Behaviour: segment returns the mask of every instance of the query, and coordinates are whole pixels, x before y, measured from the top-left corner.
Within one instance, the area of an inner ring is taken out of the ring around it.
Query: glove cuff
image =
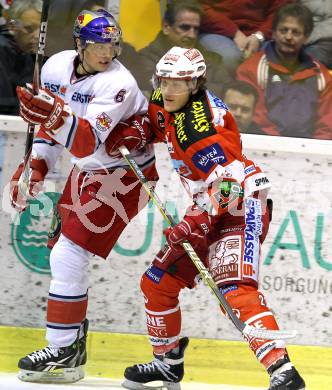
[[[31,159],[30,168],[37,171],[44,177],[47,175],[48,171],[48,167],[46,162],[45,159],[41,159],[33,158]]]
[[[210,232],[211,228],[211,220],[209,215],[207,211],[203,209],[196,205],[193,205],[188,208],[185,215],[184,220],[189,224],[192,231],[193,231],[198,228],[204,235],[206,235]]]

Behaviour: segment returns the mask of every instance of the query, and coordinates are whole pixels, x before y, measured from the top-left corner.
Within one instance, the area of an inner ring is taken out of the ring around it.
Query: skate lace
[[[34,362],[43,361],[41,360],[46,360],[49,358],[58,356],[58,349],[52,346],[48,346],[40,350],[32,352],[32,353],[27,356]]]
[[[161,374],[163,375],[163,380],[165,379],[169,381],[173,381],[178,379],[177,375],[172,372],[171,369],[171,365],[168,364],[163,362],[163,361],[158,359],[154,359],[152,362],[144,364],[138,364],[137,366],[140,373],[152,373],[156,370]]]
[[[138,364],[137,366],[140,372],[148,373],[153,372],[156,368],[158,371],[165,372],[163,371],[169,372],[170,370],[170,365],[165,363],[162,361],[158,359],[154,359],[152,362],[143,364]]]

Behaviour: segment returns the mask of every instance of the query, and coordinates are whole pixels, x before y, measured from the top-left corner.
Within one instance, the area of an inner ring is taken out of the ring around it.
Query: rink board
[[[267,173],[272,183],[271,197],[274,201],[273,218],[268,235],[262,248],[262,257],[260,265],[260,288],[269,305],[276,315],[280,328],[299,331],[294,344],[326,346],[332,346],[331,318],[332,314],[332,170],[332,141],[286,139],[246,134],[242,137],[246,154],[259,163]],[[51,223],[52,207],[44,207],[43,212],[49,210],[49,214],[33,218],[29,212],[23,214],[19,223],[17,214],[10,205],[7,184],[22,157],[25,139],[25,126],[21,120],[5,120],[0,118],[0,129],[4,129],[5,139],[3,143],[3,168],[0,172],[0,186],[3,196],[0,217],[1,232],[0,239],[1,270],[0,287],[0,325],[40,328],[44,326],[48,291],[50,282],[49,255],[46,245],[48,231]],[[91,321],[91,329],[104,332],[144,334],[146,330],[143,298],[139,286],[140,278],[164,241],[163,231],[166,226],[157,208],[150,203],[127,227],[106,261],[96,257],[90,260],[89,300],[88,317]],[[217,301],[207,286],[201,285],[192,290],[185,289],[181,294],[182,332],[190,337],[228,340],[241,340],[232,323],[221,316]],[[156,191],[175,218],[181,218],[189,202],[176,173],[172,171],[165,144],[156,146],[157,163],[160,176]],[[59,196],[71,165],[69,156],[65,154],[59,160],[57,168],[45,182],[46,192],[39,199],[48,200],[50,195]]]
[[[266,372],[258,363],[244,342],[199,339],[191,338],[186,354],[184,382],[192,383],[192,387],[184,387],[184,390],[199,389],[193,384],[200,383],[225,385],[226,387],[219,386],[214,389],[218,390],[238,388],[226,386],[240,386],[239,390],[248,388],[267,389],[268,380]],[[88,353],[88,362],[86,368],[87,377],[111,378],[121,380],[125,368],[135,363],[151,361],[151,350],[146,336],[127,334],[123,334],[96,332],[90,332],[87,345]],[[289,346],[288,350],[293,362],[306,380],[308,390],[332,390],[332,377],[331,373],[332,361],[332,348],[327,348],[312,346]],[[44,335],[44,330],[39,329],[8,327],[0,327],[0,372],[13,373],[17,371],[17,363],[18,359],[31,351],[45,346]],[[2,386],[0,381],[0,390],[8,390]],[[206,388],[213,390],[214,387]]]

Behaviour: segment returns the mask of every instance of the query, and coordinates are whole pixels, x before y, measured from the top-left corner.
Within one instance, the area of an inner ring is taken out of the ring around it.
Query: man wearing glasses
[[[3,10],[3,14],[7,20],[7,25],[0,25],[0,69],[2,77],[0,83],[0,114],[17,115],[19,110],[18,102],[15,89],[17,85],[24,85],[32,80],[34,64],[34,55],[37,48],[42,4],[42,0],[18,0],[13,3],[9,9]]]
[[[154,71],[156,62],[160,59],[163,54],[168,51],[171,47],[176,46],[187,48],[197,48],[203,55],[206,60],[209,77],[208,88],[213,91],[216,95],[220,95],[224,84],[230,81],[231,77],[223,64],[223,58],[217,54],[206,50],[198,43],[198,38],[202,15],[200,6],[194,1],[183,0],[169,3],[166,9],[163,19],[162,28],[153,42],[139,51],[142,62],[141,70],[140,74],[136,74],[139,85],[143,91],[151,91],[151,85],[150,81]]]

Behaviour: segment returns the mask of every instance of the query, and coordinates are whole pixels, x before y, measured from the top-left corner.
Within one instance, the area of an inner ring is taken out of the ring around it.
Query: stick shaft
[[[222,306],[227,313],[229,317],[241,334],[245,326],[245,324],[236,317],[226,300],[219,290],[212,277],[189,242],[185,241],[182,245],[185,250],[205,281],[213,291]],[[146,191],[167,222],[172,226],[175,226],[175,222],[170,214],[169,214],[154,190],[155,189],[151,186],[136,162],[127,149],[123,145],[119,149],[122,154],[140,181]]]
[[[182,245],[187,254],[193,262],[205,282],[211,289],[228,316],[235,326],[242,334],[242,335],[252,337],[264,339],[284,339],[296,337],[296,332],[292,331],[272,330],[255,328],[244,323],[236,316],[225,298],[218,288],[211,275],[197,254],[192,246],[188,241],[184,241]],[[171,215],[167,211],[154,189],[146,178],[133,157],[125,146],[120,146],[119,149],[121,153],[141,183],[143,187],[165,219],[171,226],[175,226],[175,222]]]
[[[38,94],[38,92],[40,85],[40,70],[45,52],[46,38],[48,20],[48,16],[49,4],[50,0],[43,0],[43,4],[41,18],[40,28],[39,35],[38,46],[35,58],[33,77],[32,85],[34,94]],[[35,125],[30,123],[29,122],[27,129],[25,146],[24,163],[24,168],[18,184],[19,190],[24,196],[28,193],[29,181],[30,161],[33,142],[35,130]]]

